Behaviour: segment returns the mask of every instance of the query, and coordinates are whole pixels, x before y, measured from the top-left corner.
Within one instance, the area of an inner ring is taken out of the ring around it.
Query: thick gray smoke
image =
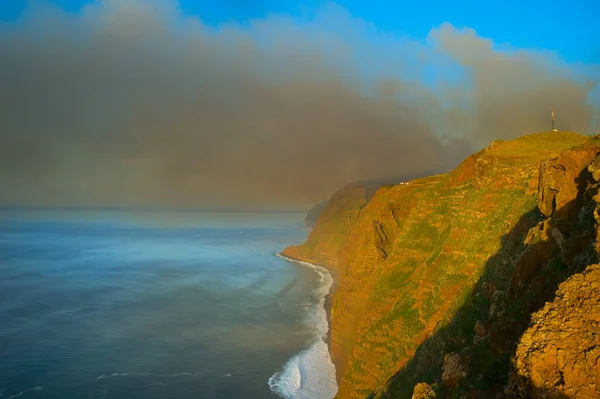
[[[321,200],[346,183],[359,180],[442,171],[457,164],[464,156],[496,139],[510,138],[526,133],[549,130],[549,111],[555,106],[560,129],[589,133],[593,110],[588,97],[598,82],[581,78],[585,75],[547,54],[528,51],[500,51],[473,31],[445,24],[432,30],[426,41],[397,40],[381,34],[365,21],[354,19],[334,4],[323,8],[312,21],[299,23],[283,17],[270,17],[247,26],[225,25],[215,29],[180,13],[175,3],[134,0],[105,0],[74,15],[50,8],[37,8],[15,23],[0,25],[0,203],[31,205],[158,205],[196,207],[299,207]],[[435,80],[427,73],[437,71]]]

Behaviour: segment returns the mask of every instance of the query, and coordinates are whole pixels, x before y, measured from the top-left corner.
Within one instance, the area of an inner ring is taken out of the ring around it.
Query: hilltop
[[[568,132],[549,132],[525,136],[509,141],[499,141],[469,157],[452,172],[379,188],[372,197],[361,185],[350,185],[335,194],[321,213],[306,243],[285,249],[288,256],[330,266],[336,275],[337,289],[332,298],[331,347],[340,385],[339,398],[462,397],[541,397],[549,392],[557,397],[587,397],[600,393],[600,375],[582,372],[597,363],[600,337],[587,332],[597,321],[564,316],[559,326],[547,319],[580,302],[600,313],[599,294],[591,288],[573,294],[583,277],[576,277],[589,267],[595,277],[599,271],[591,266],[597,261],[597,190],[600,170],[593,161],[600,150],[600,140]],[[578,364],[577,372],[564,370],[565,365],[548,364],[548,344],[555,351],[569,351],[571,361]],[[570,325],[572,334],[584,334],[576,339],[589,344],[585,353],[552,329]],[[563,377],[551,380],[542,369]]]

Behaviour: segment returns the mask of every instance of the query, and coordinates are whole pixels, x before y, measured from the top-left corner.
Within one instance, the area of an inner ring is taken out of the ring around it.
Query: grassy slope
[[[529,226],[537,221],[540,215],[535,211],[539,161],[585,141],[585,136],[569,133],[540,133],[505,142],[496,142],[489,148],[468,158],[452,173],[413,181],[409,184],[381,188],[369,203],[356,189],[338,193],[318,221],[307,243],[287,250],[291,255],[334,266],[337,272],[339,286],[333,300],[332,319],[332,349],[341,382],[339,398],[363,398],[382,388],[389,378],[408,362],[428,334],[445,326],[468,299],[475,283],[481,276],[489,259],[498,252],[507,233],[523,235],[514,227],[519,223]],[[501,260],[489,280],[506,280],[508,271],[502,269]],[[478,316],[474,311],[472,323],[465,323],[470,330]],[[392,388],[394,395],[405,396],[405,392]],[[521,220],[522,214],[531,220]]]

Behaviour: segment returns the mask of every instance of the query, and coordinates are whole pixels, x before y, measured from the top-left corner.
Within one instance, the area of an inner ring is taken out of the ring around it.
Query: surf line
[[[195,372],[197,373],[187,372],[183,372],[168,374],[147,373],[137,372],[131,373],[122,373],[102,374],[95,379],[98,380],[109,378],[120,377],[152,377],[167,378],[187,376],[194,377],[202,376],[205,373]],[[231,374],[226,374],[221,377],[227,377],[231,376]]]
[[[326,305],[326,298],[333,286],[333,277],[327,268],[307,262],[291,258],[281,253],[276,253],[277,256],[287,261],[313,269],[319,276],[320,286],[314,292],[320,300],[313,308],[316,319],[315,339],[309,348],[294,356],[284,365],[283,370],[272,375],[267,382],[273,392],[286,399],[307,399],[317,398],[330,399],[334,397],[338,390],[335,367],[331,359],[327,338],[329,333],[329,323]]]
[[[32,388],[26,389],[16,394],[9,396],[8,399],[11,399],[21,397],[26,393],[28,392],[32,392],[41,391],[42,389],[42,387],[41,386],[37,386]],[[0,392],[4,391],[4,389],[0,391]],[[4,396],[2,395],[4,394],[0,395],[0,396]]]

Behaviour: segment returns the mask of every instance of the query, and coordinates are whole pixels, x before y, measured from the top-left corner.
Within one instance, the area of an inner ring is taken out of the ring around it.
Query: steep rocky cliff
[[[340,384],[339,398],[358,398],[449,397],[526,397],[548,393],[575,394],[566,385],[596,377],[578,372],[567,375],[562,364],[555,369],[565,377],[555,381],[536,374],[548,358],[537,356],[538,349],[547,344],[562,354],[566,346],[555,346],[565,335],[548,335],[543,339],[535,337],[553,328],[548,316],[586,299],[565,295],[559,296],[546,311],[545,305],[554,299],[559,284],[570,276],[581,272],[597,260],[596,196],[600,167],[596,169],[594,159],[600,151],[600,142],[573,133],[553,132],[525,136],[515,140],[494,142],[490,147],[469,157],[454,172],[379,188],[371,199],[364,188],[351,185],[335,194],[321,214],[306,243],[285,249],[289,256],[330,266],[336,275],[337,289],[333,296],[331,344]],[[593,353],[598,336],[588,336],[582,356],[590,356],[576,364],[581,368],[598,360]],[[594,318],[587,321],[563,319],[573,335],[577,325],[593,326]],[[566,284],[577,284],[575,275]]]
[[[314,226],[314,225],[318,219],[318,218],[327,205],[329,201],[324,201],[317,204],[310,209],[307,214],[305,218],[305,224],[309,226]]]

